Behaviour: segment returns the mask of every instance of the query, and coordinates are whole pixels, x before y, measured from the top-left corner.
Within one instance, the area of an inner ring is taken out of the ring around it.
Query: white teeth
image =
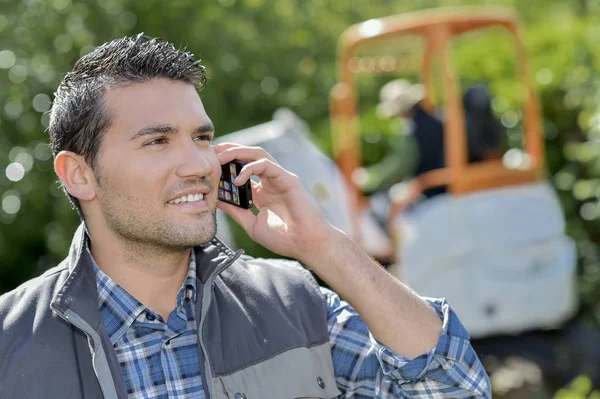
[[[203,200],[204,195],[202,194],[190,194],[181,197],[174,200],[168,201],[169,203],[176,204],[190,202],[194,202],[198,201]]]

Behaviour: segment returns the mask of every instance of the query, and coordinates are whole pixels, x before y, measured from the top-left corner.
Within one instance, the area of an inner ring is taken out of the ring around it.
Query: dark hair
[[[54,156],[65,149],[83,156],[98,178],[97,157],[103,136],[111,124],[111,116],[104,106],[104,95],[108,88],[153,80],[160,78],[189,83],[199,90],[206,84],[205,69],[191,52],[176,49],[173,44],[157,38],[148,37],[141,33],[134,36],[116,39],[100,46],[77,61],[73,70],[67,74],[57,89],[51,111],[49,129],[52,151]],[[83,215],[78,200],[67,194],[83,221]]]

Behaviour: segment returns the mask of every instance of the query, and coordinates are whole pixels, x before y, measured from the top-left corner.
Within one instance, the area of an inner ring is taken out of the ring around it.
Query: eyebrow
[[[139,130],[130,140],[134,140],[138,138],[150,135],[163,134],[175,134],[180,130],[176,127],[171,125],[165,124],[158,124],[154,125],[146,126]],[[193,130],[192,134],[214,133],[214,127],[212,123],[206,123],[197,127]]]
[[[211,123],[206,123],[196,128],[193,132],[194,134],[198,134],[207,133],[214,134],[214,125]]]

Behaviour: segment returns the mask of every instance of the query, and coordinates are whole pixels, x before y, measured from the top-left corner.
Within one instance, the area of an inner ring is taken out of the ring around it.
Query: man
[[[365,193],[372,194],[408,178],[415,177],[432,170],[444,168],[445,164],[443,121],[423,108],[421,103],[425,96],[424,86],[420,84],[412,84],[404,79],[396,79],[383,86],[380,92],[380,102],[376,110],[380,116],[386,118],[402,118],[408,125],[407,133],[400,136],[393,144],[392,151],[380,162],[365,168],[358,168],[353,177],[356,183]],[[468,163],[502,158],[501,144],[502,130],[500,122],[495,118],[491,110],[491,99],[484,85],[474,85],[467,90],[463,97],[468,149]],[[424,191],[424,197],[429,198],[446,192],[445,187],[435,187]]]
[[[392,143],[389,153],[380,161],[370,166],[357,168],[352,175],[353,182],[369,197],[369,212],[377,222],[382,231],[389,231],[392,222],[390,216],[394,214],[394,207],[418,203],[417,199],[426,199],[446,192],[445,187],[432,187],[422,192],[413,189],[407,180],[432,170],[444,168],[444,141],[443,122],[420,105],[426,92],[422,84],[412,84],[406,79],[396,79],[385,84],[380,91],[380,102],[377,107],[377,113],[382,118],[400,118],[405,124],[404,132],[398,135]]]
[[[447,303],[442,300],[424,301],[388,274],[342,233],[327,222],[295,176],[279,167],[264,150],[227,144],[211,146],[214,129],[196,90],[205,83],[205,70],[191,54],[176,50],[171,44],[141,35],[108,42],[80,59],[60,85],[52,109],[50,131],[57,175],[84,222],[76,233],[68,258],[62,264],[0,298],[0,398],[163,398],[434,397],[461,398],[490,397],[490,382],[468,340],[468,335]],[[351,306],[331,291],[319,288],[309,273],[295,262],[252,258],[233,253],[215,238],[215,207],[227,212],[258,242],[281,255],[298,259],[347,299]],[[261,181],[252,185],[258,214],[216,201],[221,165],[234,159],[248,162],[235,183],[240,186],[254,174]]]
[[[406,134],[401,134],[393,144],[392,152],[381,161],[367,168],[359,168],[353,177],[358,186],[366,193],[372,194],[410,177],[414,177],[431,170],[439,169],[444,167],[444,141],[443,124],[441,120],[424,109],[421,104],[425,93],[422,84],[412,84],[404,79],[396,79],[384,85],[380,91],[380,102],[377,108],[377,113],[384,118],[401,118],[408,125]],[[425,193],[427,198],[444,192],[443,188],[435,188]]]

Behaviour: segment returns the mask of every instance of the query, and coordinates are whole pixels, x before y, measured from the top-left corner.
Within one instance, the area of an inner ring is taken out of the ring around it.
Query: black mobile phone
[[[251,180],[249,179],[244,185],[240,186],[234,185],[233,181],[239,174],[245,163],[241,161],[235,160],[222,166],[222,175],[219,183],[218,196],[219,200],[226,202],[245,209],[250,209],[253,203],[252,199]]]

